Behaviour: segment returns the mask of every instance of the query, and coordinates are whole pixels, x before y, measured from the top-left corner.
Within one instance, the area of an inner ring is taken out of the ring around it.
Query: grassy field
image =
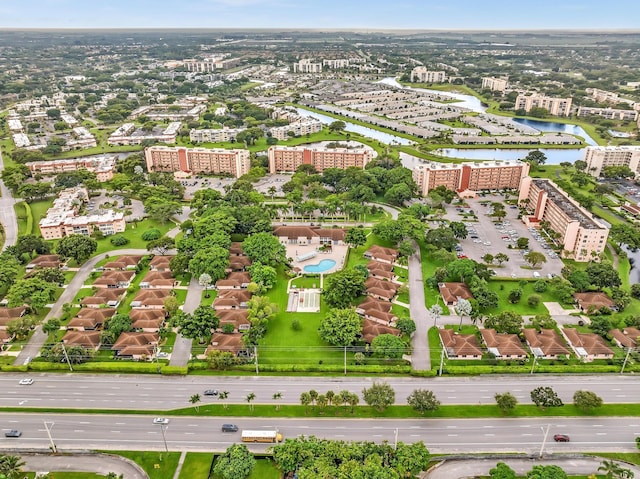
[[[130,451],[115,451],[113,453],[130,459],[142,467],[147,473],[150,479],[173,479],[178,463],[180,456],[180,452],[168,452],[170,453],[160,452]]]
[[[550,289],[542,293],[536,293],[533,288],[534,282],[529,280],[523,288],[521,288],[518,281],[496,280],[490,280],[488,284],[489,289],[493,291],[498,295],[499,299],[498,307],[487,311],[486,314],[497,314],[505,310],[512,311],[522,315],[528,315],[547,314],[549,310],[541,303],[546,302],[554,302],[558,300],[553,297]],[[522,297],[518,303],[514,304],[510,303],[508,299],[509,293],[515,289],[522,289]],[[534,294],[540,296],[541,300],[537,307],[528,306],[527,299]]]
[[[187,454],[178,479],[208,479],[209,475],[209,472],[213,458],[213,453],[203,453],[189,452]]]
[[[120,233],[129,240],[129,243],[121,248],[134,249],[146,249],[148,243],[141,238],[142,234],[149,229],[157,228],[164,235],[175,226],[172,222],[167,222],[164,224],[148,219],[137,222],[127,223],[125,233]],[[113,250],[114,248],[110,241],[110,237],[106,237],[98,240],[98,248],[96,254],[105,253]]]

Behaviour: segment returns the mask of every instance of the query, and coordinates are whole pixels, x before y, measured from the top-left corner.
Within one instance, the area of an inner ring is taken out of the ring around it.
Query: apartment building
[[[351,167],[356,167],[364,169],[373,157],[372,151],[363,148],[355,149],[338,148],[334,149],[278,146],[273,146],[268,149],[269,169],[270,173],[289,172],[295,172],[300,165],[307,164],[313,165],[316,170],[320,173],[329,168],[334,168],[345,169]]]
[[[626,121],[636,121],[638,118],[638,112],[634,110],[628,110],[607,108],[581,107],[578,108],[577,116],[581,117],[590,116],[599,116],[608,119]]]
[[[494,91],[505,92],[508,83],[507,79],[491,77],[484,77],[482,80],[482,89],[488,89]]]
[[[431,71],[423,66],[419,66],[414,68],[411,72],[411,82],[430,83],[444,83],[446,80],[446,73],[443,71]]]
[[[479,163],[470,162],[457,164],[447,163],[428,162],[414,167],[412,176],[421,194],[425,197],[432,189],[442,186],[448,189],[459,192],[474,192],[486,190],[518,189],[522,179],[528,175],[530,166],[527,162],[513,161],[488,161]]]
[[[539,94],[521,94],[517,96],[515,104],[515,110],[523,110],[527,112],[531,111],[532,108],[542,108],[547,110],[551,115],[558,116],[569,116],[571,112],[572,98],[554,98]]]
[[[125,123],[113,132],[108,139],[108,144],[113,146],[118,145],[134,145],[141,144],[147,140],[163,143],[175,143],[177,134],[181,126],[181,121],[170,122],[165,130],[159,133],[146,133],[136,131],[136,126],[132,123]]]
[[[216,66],[217,62],[221,61],[223,57],[216,57],[212,58],[208,58],[200,60],[196,59],[186,59],[182,62],[189,72],[194,72],[201,73],[212,72],[216,71],[217,67]]]
[[[43,175],[52,175],[81,170],[87,170],[96,174],[97,181],[104,182],[111,180],[113,177],[117,156],[106,156],[82,158],[30,162],[26,163],[32,175],[40,174]]]
[[[81,205],[88,200],[88,190],[78,187],[62,190],[45,217],[40,220],[39,226],[42,237],[46,240],[60,239],[66,236],[74,234],[91,235],[94,230],[100,230],[105,236],[125,232],[126,226],[123,213],[110,210],[100,214],[84,215],[78,215]]]
[[[604,168],[608,166],[626,166],[638,174],[640,174],[640,146],[587,146],[585,150],[584,160],[587,164],[587,172],[596,177],[600,176]]]
[[[315,63],[310,59],[303,59],[298,62],[293,64],[293,73],[322,73],[322,63]]]
[[[248,172],[250,167],[250,155],[248,150],[236,149],[231,150],[218,148],[213,149],[157,146],[145,148],[145,157],[148,171],[169,172],[188,172],[196,174],[227,174],[238,178]]]
[[[523,218],[525,224],[532,226],[539,226],[540,222],[547,221],[552,229],[560,235],[560,243],[562,247],[562,256],[582,262],[590,261],[599,256],[605,249],[609,232],[608,228],[582,207],[550,180],[527,177],[522,180],[520,188],[519,203],[524,204],[529,212],[529,216]]]
[[[350,63],[350,59],[324,59],[322,62],[323,67],[326,67],[332,69],[336,69],[345,68],[349,67]]]
[[[224,128],[220,129],[190,129],[190,138],[191,142],[196,143],[210,142],[214,143],[223,142],[235,142],[238,134],[246,130],[246,128],[240,128],[236,129],[228,128]]]
[[[269,130],[272,136],[278,140],[283,141],[289,139],[291,135],[296,136],[302,136],[319,132],[321,132],[323,125],[321,121],[314,118],[306,117],[304,118],[293,122],[288,125],[272,128]]]

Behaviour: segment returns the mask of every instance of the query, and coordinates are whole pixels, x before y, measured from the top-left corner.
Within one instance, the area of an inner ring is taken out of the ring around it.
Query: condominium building
[[[505,92],[508,83],[507,79],[490,77],[484,77],[482,80],[482,89],[488,89],[494,91]]]
[[[196,143],[210,142],[214,143],[223,142],[235,142],[238,134],[246,130],[246,128],[240,128],[236,129],[228,128],[224,128],[220,129],[190,129],[190,138],[191,142]]]
[[[562,256],[582,262],[593,260],[603,253],[606,246],[609,229],[570,197],[550,180],[527,177],[522,180],[520,188],[519,203],[525,206],[530,214],[523,218],[525,224],[532,226],[539,226],[542,221],[548,222],[551,229],[559,234],[559,241],[562,248]]]
[[[108,140],[108,145],[132,145],[141,144],[147,140],[163,143],[175,143],[177,134],[181,126],[181,122],[177,121],[169,124],[165,130],[159,133],[146,133],[136,131],[136,126],[132,123],[126,123],[121,126],[112,133]]]
[[[332,69],[336,69],[349,67],[350,63],[350,59],[324,59],[322,62],[323,67],[326,67]]]
[[[274,138],[284,141],[290,138],[290,136],[300,136],[321,132],[323,125],[321,121],[314,118],[304,117],[304,118],[284,126],[271,128],[269,131]]]
[[[587,164],[587,172],[596,177],[600,176],[604,168],[608,166],[627,166],[637,174],[640,174],[640,146],[587,146],[585,150],[584,160]]]
[[[466,191],[473,192],[485,190],[518,189],[522,179],[528,175],[530,166],[527,162],[513,161],[489,161],[475,163],[471,162],[458,164],[430,162],[418,165],[413,170],[412,176],[421,194],[425,197],[432,189],[442,186],[448,189],[462,193]]]
[[[303,59],[298,62],[293,64],[293,73],[322,73],[322,63],[313,63],[311,59]]]
[[[419,66],[414,68],[411,72],[411,82],[430,83],[442,83],[446,81],[446,73],[443,71],[431,71],[423,66]]]
[[[46,216],[40,220],[39,226],[42,237],[46,240],[59,239],[74,234],[91,235],[94,230],[99,230],[105,235],[111,235],[125,231],[126,225],[123,213],[110,210],[100,214],[84,215],[78,215],[81,205],[88,200],[88,192],[85,188],[76,187],[66,189],[60,192],[52,207],[48,210]]]
[[[584,107],[580,106],[578,109],[577,115],[580,117],[591,116],[599,116],[608,119],[626,121],[636,121],[638,118],[638,112],[634,110],[629,110],[606,108]]]
[[[287,172],[295,172],[297,168],[304,164],[313,165],[317,172],[321,173],[328,168],[334,168],[345,169],[351,167],[364,168],[372,160],[373,156],[371,151],[363,148],[355,149],[337,148],[333,149],[323,148],[292,147],[282,146],[273,146],[268,149],[269,169],[270,173]]]
[[[237,178],[249,172],[250,167],[250,155],[248,150],[240,149],[212,149],[157,146],[145,148],[145,157],[148,171],[165,172],[188,172],[198,174],[227,174]]]
[[[208,72],[214,72],[217,68],[216,66],[217,62],[222,61],[222,56],[217,58],[209,58],[200,60],[196,59],[185,59],[183,62],[188,71],[193,72],[203,73]]]
[[[531,111],[532,108],[542,108],[547,110],[551,115],[558,116],[569,116],[571,112],[572,98],[554,98],[539,94],[521,94],[517,96],[515,104],[515,110],[523,110],[527,112]]]
[[[117,157],[115,156],[107,156],[67,159],[63,159],[44,161],[29,162],[25,164],[33,174],[52,175],[80,170],[87,170],[95,173],[97,181],[104,182],[111,180],[113,176]]]

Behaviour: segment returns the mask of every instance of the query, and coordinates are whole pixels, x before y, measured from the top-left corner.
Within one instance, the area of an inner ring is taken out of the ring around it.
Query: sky
[[[564,30],[640,30],[640,1],[635,0],[375,0],[0,0],[0,28],[283,28],[350,29],[501,30],[551,29]]]

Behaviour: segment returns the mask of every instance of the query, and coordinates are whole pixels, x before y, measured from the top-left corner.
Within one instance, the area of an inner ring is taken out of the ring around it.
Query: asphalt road
[[[169,410],[191,406],[188,399],[194,394],[201,394],[202,404],[216,404],[220,402],[215,396],[203,396],[204,390],[212,388],[229,392],[228,403],[246,404],[246,396],[250,393],[257,395],[254,404],[299,404],[300,393],[314,389],[321,393],[331,390],[338,392],[344,389],[360,394],[365,387],[370,387],[373,381],[386,378],[346,378],[247,376],[242,377],[196,376],[181,377],[148,375],[101,375],[70,373],[64,374],[28,374],[35,380],[31,386],[19,386],[18,381],[25,376],[4,372],[0,377],[0,407],[59,408],[88,408],[158,410]],[[495,404],[494,394],[509,391],[515,395],[520,403],[531,403],[529,392],[537,386],[551,386],[565,403],[571,403],[574,392],[580,389],[596,392],[607,403],[637,403],[640,396],[640,381],[634,375],[616,376],[566,376],[534,375],[530,376],[501,376],[458,378],[390,378],[386,379],[396,391],[396,404],[406,404],[406,399],[414,389],[430,389],[443,404]],[[282,400],[272,400],[275,392],[282,393]]]
[[[45,422],[51,432],[51,439],[59,451],[79,449],[123,450],[165,450],[165,444],[168,450],[191,451],[225,450],[229,445],[240,441],[241,433],[221,433],[221,423],[236,423],[240,429],[278,429],[285,438],[311,435],[334,440],[388,442],[393,444],[396,440],[409,443],[423,441],[433,454],[447,453],[514,452],[538,454],[542,446],[547,426],[549,431],[544,448],[544,454],[575,452],[633,452],[636,448],[634,437],[640,434],[640,420],[636,418],[575,418],[461,419],[327,419],[182,417],[171,417],[167,425],[154,425],[152,416],[125,415],[110,415],[2,413],[0,419],[0,429],[18,429],[23,433],[21,438],[6,438],[0,435],[0,450],[18,447],[40,449],[48,449],[51,443],[48,437]],[[556,433],[568,434],[572,438],[570,443],[555,443],[551,437]],[[253,450],[260,451],[266,449],[267,445],[250,445]]]

